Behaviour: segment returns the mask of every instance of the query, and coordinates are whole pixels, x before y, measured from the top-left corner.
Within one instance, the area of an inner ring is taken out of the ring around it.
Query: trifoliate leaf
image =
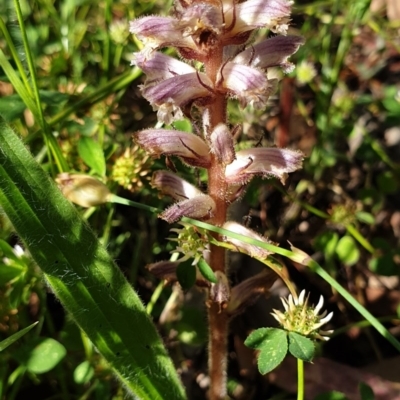
[[[285,330],[274,328],[261,328],[252,332],[245,341],[245,345],[251,348],[260,350],[258,357],[258,369],[261,374],[265,374],[276,368],[283,360],[287,354],[288,344],[287,334]]]

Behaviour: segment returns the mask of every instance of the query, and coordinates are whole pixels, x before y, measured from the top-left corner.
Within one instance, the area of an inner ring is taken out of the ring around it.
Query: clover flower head
[[[325,341],[329,340],[328,334],[329,336],[334,331],[324,331],[319,328],[330,321],[333,315],[333,312],[327,314],[327,310],[319,315],[319,313],[323,306],[324,302],[322,294],[316,307],[308,305],[308,294],[307,297],[304,289],[296,300],[292,295],[289,295],[287,299],[281,298],[285,311],[283,312],[274,309],[272,315],[281,325],[285,330],[295,332],[313,339],[319,339]]]

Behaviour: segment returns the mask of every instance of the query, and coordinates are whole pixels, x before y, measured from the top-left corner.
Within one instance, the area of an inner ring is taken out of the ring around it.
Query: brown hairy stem
[[[210,381],[209,400],[221,400],[226,398],[227,390],[227,348],[228,326],[228,316],[223,304],[219,303],[210,298],[208,311],[209,327],[209,367]],[[222,226],[226,221],[226,217],[228,204],[226,200],[226,190],[227,186],[224,177],[224,167],[218,161],[216,157],[212,157],[211,165],[208,171],[208,190],[209,194],[214,200],[216,204],[216,208],[214,216],[210,222],[218,226]],[[227,101],[225,95],[221,94],[216,96],[214,103],[208,109],[209,122],[211,130],[220,123],[226,123]],[[225,250],[224,248],[211,245],[210,250],[210,266],[215,272],[220,271],[225,274],[226,270]],[[218,70],[221,65],[223,48],[222,47],[213,51],[209,60],[205,65],[207,74],[214,83],[216,82]]]

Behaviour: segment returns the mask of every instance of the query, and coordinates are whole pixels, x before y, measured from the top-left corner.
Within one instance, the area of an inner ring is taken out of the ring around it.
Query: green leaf
[[[284,330],[275,328],[261,328],[252,332],[246,339],[244,344],[248,347],[260,350],[258,358],[258,369],[261,374],[265,374],[276,368],[283,360],[287,354],[288,344],[287,334]]]
[[[27,268],[14,262],[7,264],[0,263],[0,286],[4,286],[6,284],[11,281],[13,281],[22,276],[27,270]]]
[[[315,354],[315,349],[314,342],[310,339],[299,334],[295,332],[289,332],[288,336],[289,340],[289,351],[294,357],[302,360],[307,362],[311,362]]]
[[[11,336],[4,340],[0,342],[0,351],[2,351],[23,336],[28,332],[34,327],[38,324],[38,321],[21,330],[17,332]]]
[[[336,249],[339,239],[339,235],[335,232],[330,231],[326,231],[316,237],[314,243],[314,247],[318,250],[322,251],[327,259],[331,259],[335,253]]]
[[[209,281],[213,283],[217,283],[217,279],[212,269],[204,259],[200,259],[200,260],[197,265],[198,268],[203,277]]]
[[[0,205],[29,250],[33,258],[43,271],[46,281],[67,310],[103,356],[130,393],[142,400],[185,399],[184,392],[173,365],[152,322],[146,312],[143,304],[104,248],[98,241],[95,235],[70,202],[64,198],[60,191],[29,153],[25,146],[6,124],[0,122]]]
[[[357,219],[361,222],[371,225],[372,225],[375,223],[375,219],[373,215],[370,213],[362,211],[358,211],[355,215]]]
[[[373,391],[371,387],[363,382],[360,382],[359,387],[359,389],[361,400],[374,400],[375,398],[374,392]]]
[[[18,261],[18,258],[13,249],[7,242],[1,239],[0,240],[0,250],[2,254],[3,257],[6,257],[12,260]]]
[[[340,239],[336,248],[336,253],[341,262],[342,262],[347,266],[351,266],[357,263],[360,257],[360,253],[354,240],[351,236],[346,235]]]
[[[8,122],[13,121],[22,117],[26,107],[19,95],[13,95],[2,97],[0,99],[0,115]]]
[[[348,400],[348,399],[343,393],[336,391],[331,391],[329,392],[317,395],[314,399],[315,400]]]
[[[80,384],[85,384],[89,382],[90,380],[94,375],[94,370],[89,361],[86,360],[77,366],[74,371],[73,375],[75,383]]]
[[[51,338],[46,338],[40,337],[27,343],[16,351],[12,356],[23,365],[31,372],[37,374],[45,373],[53,369],[66,355],[66,349],[61,343]]]
[[[192,260],[188,260],[185,262],[183,262],[179,264],[176,270],[176,274],[179,282],[183,289],[186,290],[190,289],[195,283],[196,281],[196,267],[192,264]]]
[[[375,257],[370,260],[368,264],[369,269],[373,272],[379,275],[388,276],[393,276],[398,275],[399,271],[398,267],[395,263],[393,259],[393,255],[391,252],[381,256]]]
[[[88,137],[80,137],[78,144],[78,152],[80,156],[87,165],[95,172],[101,176],[105,176],[106,165],[103,150],[99,143],[93,139]]]

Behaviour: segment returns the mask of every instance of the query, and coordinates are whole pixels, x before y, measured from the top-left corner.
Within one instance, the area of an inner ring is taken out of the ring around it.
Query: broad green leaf
[[[260,350],[258,357],[258,369],[261,374],[265,374],[276,368],[283,360],[287,354],[288,344],[287,334],[284,330],[275,328],[261,328],[252,332],[245,341],[245,345],[251,348]]]
[[[51,338],[40,337],[27,343],[18,349],[13,355],[14,358],[27,368],[28,371],[37,374],[45,373],[53,369],[66,355],[66,349],[61,343]]]
[[[0,351],[2,351],[23,336],[28,332],[39,323],[37,322],[36,322],[17,332],[6,339],[0,342]]]
[[[5,123],[0,123],[0,205],[12,223],[36,262],[42,269],[47,282],[66,309],[104,357],[130,393],[142,400],[185,399],[184,392],[173,365],[152,322],[146,312],[142,303],[87,224],[81,218],[74,206],[64,198],[56,186],[29,153],[20,140]]]
[[[351,236],[346,235],[340,239],[336,248],[336,253],[339,259],[347,266],[351,266],[357,263],[360,257],[360,253],[354,240]]]
[[[89,382],[90,380],[94,375],[94,370],[89,361],[86,360],[80,364],[76,367],[73,374],[75,383],[80,384],[85,384]]]
[[[212,269],[204,259],[201,259],[198,263],[197,265],[200,272],[204,278],[213,283],[217,283],[217,279]]]
[[[78,143],[78,151],[80,156],[86,164],[101,176],[104,176],[106,167],[104,153],[102,148],[98,142],[91,138],[83,136],[80,139]]]
[[[314,344],[312,340],[306,337],[294,332],[289,332],[288,336],[289,340],[289,351],[294,357],[302,360],[307,362],[311,362],[314,356],[315,352],[315,348]]]

